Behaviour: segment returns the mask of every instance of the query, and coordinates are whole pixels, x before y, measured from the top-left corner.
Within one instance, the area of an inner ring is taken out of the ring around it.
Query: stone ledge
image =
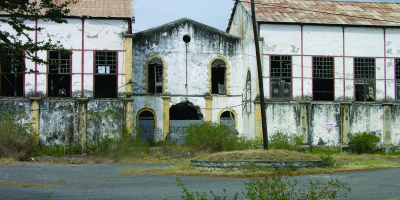
[[[322,160],[310,161],[262,161],[258,160],[248,161],[213,161],[195,160],[191,160],[190,165],[195,168],[199,169],[210,170],[233,170],[237,169],[248,168],[250,165],[258,167],[272,168],[279,167],[285,168],[288,167],[298,167],[302,168],[309,167],[321,167],[323,166],[323,162]]]

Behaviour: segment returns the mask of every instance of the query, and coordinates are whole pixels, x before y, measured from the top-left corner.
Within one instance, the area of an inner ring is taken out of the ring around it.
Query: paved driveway
[[[54,184],[57,186],[51,187],[29,187],[7,186],[0,186],[0,199],[141,199],[161,199],[164,197],[171,200],[175,199],[179,199],[182,194],[181,188],[177,186],[176,176],[148,175],[122,176],[118,176],[123,168],[132,167],[163,167],[158,165],[154,166],[144,165],[145,166],[127,164],[117,165],[109,164],[91,165],[60,166],[37,164],[22,164],[15,166],[0,166],[0,181],[11,182],[20,182],[40,184]],[[334,174],[340,181],[349,183],[349,186],[352,190],[348,199],[377,199],[382,200],[396,197],[400,197],[400,169],[383,170],[364,172],[355,172]],[[191,191],[208,192],[211,190],[215,192],[219,195],[223,195],[222,188],[226,188],[230,200],[235,192],[244,192],[245,188],[243,184],[248,179],[238,178],[218,178],[196,177],[180,177],[187,188]],[[296,179],[304,183],[317,180],[324,181],[330,180],[330,175],[316,175],[293,177],[290,179]]]

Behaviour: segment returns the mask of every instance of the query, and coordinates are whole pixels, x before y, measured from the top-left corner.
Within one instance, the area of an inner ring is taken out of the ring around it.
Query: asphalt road
[[[179,199],[182,194],[182,190],[176,181],[176,176],[148,175],[122,176],[118,176],[123,168],[140,167],[161,167],[163,166],[137,165],[124,164],[120,165],[107,164],[97,165],[85,165],[61,166],[38,164],[23,164],[14,166],[0,166],[0,181],[7,182],[21,182],[39,184],[54,184],[57,186],[49,187],[30,187],[8,186],[0,186],[0,199],[116,199],[136,199],[140,200],[169,198],[168,199]],[[388,169],[375,171],[343,173],[333,174],[334,179],[336,177],[342,182],[347,182],[352,190],[347,199],[376,199],[382,200],[400,197],[400,169]],[[223,195],[222,188],[226,188],[229,199],[232,199],[236,191],[240,193],[245,191],[244,182],[248,180],[244,178],[218,178],[196,177],[179,177],[185,185],[191,191],[206,192],[213,191],[218,195]],[[293,177],[289,179],[296,179],[303,183],[316,180],[325,181],[329,181],[332,176],[323,174],[321,175],[313,175]],[[244,199],[241,194],[239,199]]]

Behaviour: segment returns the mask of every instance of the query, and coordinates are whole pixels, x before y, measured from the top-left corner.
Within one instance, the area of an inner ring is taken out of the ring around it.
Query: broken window
[[[214,94],[226,94],[226,64],[223,60],[219,59],[217,59],[213,61],[211,65],[211,93]]]
[[[374,101],[375,99],[375,59],[373,58],[354,58],[355,68],[355,97],[356,101]]]
[[[49,51],[49,63],[50,61],[48,72],[48,97],[70,97],[71,95],[71,68],[71,55],[64,55],[59,52],[55,51]]]
[[[271,56],[271,99],[283,99],[281,100],[291,99],[291,70],[292,72],[291,65],[291,57],[289,56]]]
[[[150,60],[148,66],[148,93],[163,93],[163,63],[161,59],[162,58],[154,58]]]
[[[396,70],[395,68],[396,72],[396,100],[400,100],[400,59],[396,59]]]
[[[333,66],[334,66],[333,61],[333,57],[314,57],[313,60],[313,100],[329,101],[333,101],[334,99],[334,87]]]
[[[117,52],[113,51],[95,51],[95,77],[94,96],[97,98],[116,98],[117,96]]]
[[[246,83],[246,109],[247,113],[250,113],[251,111],[251,76],[250,71],[247,72]]]
[[[14,55],[9,52],[6,56],[7,56],[7,58],[6,63],[3,62],[1,66],[1,96],[23,96],[23,87],[24,89],[23,79],[24,75],[23,74],[23,65],[24,60],[23,56],[23,52],[21,50],[21,54],[17,55]]]

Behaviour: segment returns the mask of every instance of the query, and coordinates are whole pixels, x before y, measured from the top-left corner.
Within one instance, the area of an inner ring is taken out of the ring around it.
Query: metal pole
[[[265,105],[264,96],[263,81],[261,65],[260,53],[259,49],[258,34],[257,28],[255,11],[254,0],[251,0],[252,21],[253,27],[254,38],[256,51],[257,65],[258,72],[259,88],[260,95],[261,115],[262,125],[263,139],[264,149],[268,150],[269,148],[268,141],[267,126],[266,122]]]

